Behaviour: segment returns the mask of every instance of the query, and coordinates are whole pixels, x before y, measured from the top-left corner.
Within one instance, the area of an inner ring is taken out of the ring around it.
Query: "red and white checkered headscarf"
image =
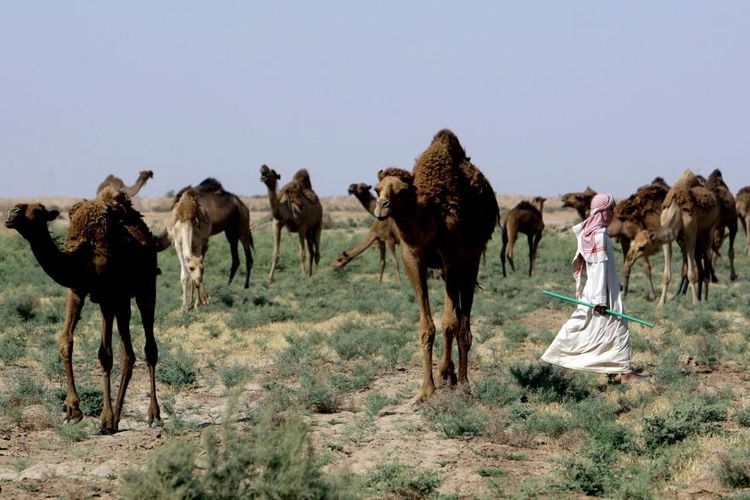
[[[581,252],[586,260],[596,260],[597,254],[606,251],[602,244],[597,244],[596,234],[598,229],[605,228],[611,223],[613,216],[612,208],[613,210],[616,202],[610,193],[601,193],[594,196],[591,202],[589,217],[583,223],[583,227],[580,235],[581,245]]]
[[[581,280],[582,273],[586,262],[597,262],[606,259],[606,249],[601,229],[605,229],[612,222],[615,201],[612,195],[608,193],[601,193],[594,196],[591,202],[590,215],[580,226],[578,234],[580,251],[573,263],[573,272],[576,283],[576,297],[581,298],[583,287]]]

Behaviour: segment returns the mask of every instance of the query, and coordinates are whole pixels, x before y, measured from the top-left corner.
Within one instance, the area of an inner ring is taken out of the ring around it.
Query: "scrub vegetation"
[[[55,338],[62,329],[65,292],[40,270],[25,241],[12,232],[0,231],[0,445],[0,484],[4,495],[109,496],[132,498],[410,498],[598,496],[614,498],[651,498],[694,495],[725,496],[750,493],[750,375],[750,260],[737,251],[738,280],[730,283],[727,262],[720,260],[708,301],[692,307],[688,296],[670,300],[660,309],[646,299],[647,282],[636,265],[625,302],[628,313],[657,323],[653,330],[630,324],[635,367],[651,378],[642,384],[619,384],[603,375],[567,372],[537,361],[572,308],[540,294],[544,288],[572,295],[571,261],[575,243],[571,234],[548,225],[539,248],[533,277],[522,270],[501,277],[499,227],[495,233],[480,271],[472,317],[473,343],[470,358],[471,395],[440,388],[424,405],[412,405],[421,381],[417,304],[408,281],[397,282],[390,266],[380,284],[378,251],[368,251],[341,270],[330,267],[338,254],[365,235],[371,219],[340,219],[322,232],[320,271],[310,279],[300,275],[296,238],[282,238],[282,254],[272,286],[266,282],[272,250],[272,232],[264,220],[252,230],[256,246],[249,290],[225,283],[231,261],[226,240],[212,240],[205,268],[209,304],[187,313],[182,310],[178,260],[171,249],[160,254],[155,331],[161,356],[157,365],[157,390],[162,409],[162,427],[146,426],[148,380],[137,313],[131,323],[137,360],[119,433],[109,437],[96,434],[103,398],[97,357],[101,324],[97,306],[87,303],[75,335],[74,367],[84,421],[62,426],[63,369]],[[443,282],[430,279],[432,309],[438,328],[435,353],[442,352]],[[526,245],[516,245],[516,262],[526,262]],[[656,280],[663,263],[659,255],[652,257]],[[744,246],[744,235],[738,235],[737,249]]]

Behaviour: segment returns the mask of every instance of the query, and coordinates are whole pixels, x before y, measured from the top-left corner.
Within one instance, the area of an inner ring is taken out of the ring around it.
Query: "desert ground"
[[[671,298],[679,279],[672,279],[669,302],[660,309],[646,299],[646,282],[639,263],[634,268],[626,304],[629,313],[656,323],[652,330],[631,323],[634,364],[649,380],[636,384],[617,384],[600,375],[567,372],[540,365],[537,360],[573,308],[541,295],[545,288],[572,295],[574,286],[569,266],[576,243],[568,227],[578,219],[573,209],[562,209],[558,198],[545,203],[545,227],[534,276],[528,277],[526,238],[516,242],[516,270],[503,279],[499,261],[500,233],[496,230],[482,265],[472,318],[473,344],[470,355],[471,395],[443,387],[426,403],[414,404],[421,381],[417,306],[402,267],[400,282],[389,260],[383,283],[378,282],[378,251],[371,249],[340,271],[330,267],[337,254],[364,237],[373,219],[352,197],[325,198],[321,265],[313,278],[302,277],[297,260],[297,236],[283,232],[281,263],[272,286],[266,283],[272,244],[267,198],[249,197],[256,256],[249,289],[242,289],[242,266],[233,284],[226,284],[230,260],[227,242],[221,234],[211,241],[206,266],[208,305],[186,313],[181,308],[178,259],[171,247],[159,255],[156,333],[160,351],[157,392],[163,417],[160,425],[147,426],[148,384],[140,322],[135,306],[131,325],[137,359],[118,434],[98,434],[102,395],[97,355],[101,317],[95,304],[87,303],[76,333],[74,367],[85,417],[79,424],[62,423],[63,374],[55,340],[63,325],[65,291],[40,269],[26,241],[13,231],[0,227],[0,494],[6,498],[196,498],[240,495],[268,498],[525,498],[529,497],[718,498],[750,494],[750,355],[750,262],[744,252],[744,233],[736,240],[738,280],[730,283],[725,245],[708,301],[693,306],[688,297]],[[136,199],[135,205],[155,232],[163,228],[169,213],[169,198]],[[50,227],[64,241],[67,210],[76,199],[38,199],[64,214]],[[439,332],[443,300],[442,280],[430,280],[432,309]],[[499,196],[503,212],[527,197]],[[652,257],[658,289],[662,265],[660,254]],[[0,199],[1,213],[20,200]],[[119,360],[116,336],[115,377]],[[435,353],[443,342],[438,332]]]

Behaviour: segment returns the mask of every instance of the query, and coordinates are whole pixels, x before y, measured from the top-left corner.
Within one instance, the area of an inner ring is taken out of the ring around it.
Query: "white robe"
[[[608,314],[599,315],[591,308],[579,305],[568,321],[564,324],[551,344],[542,357],[544,361],[571,369],[603,373],[631,373],[631,350],[627,320]],[[600,254],[597,262],[586,261],[586,281],[580,299],[594,305],[603,304],[614,311],[625,313],[620,293],[620,284],[617,276],[613,245],[605,229],[601,229],[596,236],[598,244],[603,244],[606,249],[606,256]],[[580,253],[580,232],[582,228],[580,224],[573,228],[579,243],[577,258]]]

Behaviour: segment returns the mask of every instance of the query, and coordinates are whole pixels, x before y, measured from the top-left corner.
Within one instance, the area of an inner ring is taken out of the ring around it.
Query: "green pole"
[[[587,302],[550,291],[544,290],[542,293],[549,296],[569,302],[585,306],[594,309],[595,305]],[[610,309],[606,309],[605,313],[626,319],[648,327],[653,327],[654,324],[629,315],[617,312]]]

